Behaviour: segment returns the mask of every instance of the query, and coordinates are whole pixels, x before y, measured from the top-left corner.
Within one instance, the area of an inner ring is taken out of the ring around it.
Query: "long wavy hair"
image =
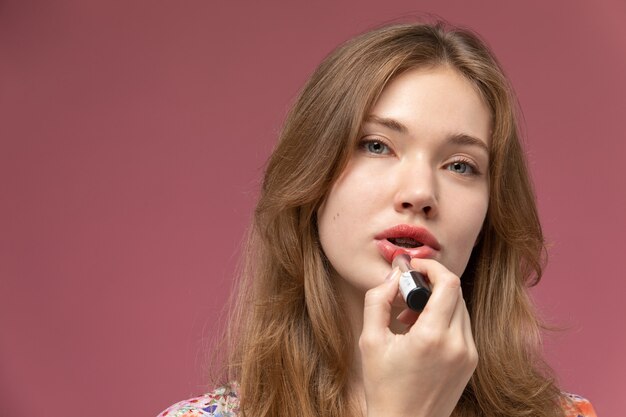
[[[329,272],[333,271],[320,246],[315,213],[351,157],[364,119],[389,81],[403,72],[415,68],[446,66],[455,69],[477,88],[492,112],[489,177],[490,185],[489,207],[480,238],[461,280],[472,323],[472,328],[480,359],[478,365],[454,411],[453,416],[563,416],[560,393],[540,353],[540,324],[528,294],[528,288],[538,282],[542,273],[545,245],[519,135],[516,99],[500,65],[483,41],[473,32],[438,22],[431,24],[396,24],[365,33],[341,45],[321,63],[304,87],[288,115],[274,151],[268,162],[260,195],[244,250],[238,281],[237,297],[228,322],[228,379],[239,381],[240,411],[246,417],[292,416],[313,417],[347,417],[360,413],[350,396],[348,383],[354,348],[353,336],[347,329],[341,299]]]

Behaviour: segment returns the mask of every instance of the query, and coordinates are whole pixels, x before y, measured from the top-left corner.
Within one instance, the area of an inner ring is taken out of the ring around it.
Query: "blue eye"
[[[365,150],[370,153],[382,155],[389,154],[390,150],[388,146],[383,142],[378,140],[366,140],[361,143],[361,147]]]
[[[455,161],[448,164],[448,169],[453,172],[464,175],[475,175],[478,173],[474,166],[468,162],[464,161]]]

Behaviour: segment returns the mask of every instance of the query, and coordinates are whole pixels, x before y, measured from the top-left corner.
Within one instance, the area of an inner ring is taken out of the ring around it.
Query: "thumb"
[[[397,295],[399,278],[401,274],[399,268],[395,267],[389,274],[383,283],[378,286],[371,289],[366,293],[364,303],[364,315],[362,336],[375,338],[384,336],[389,331],[388,328],[391,318],[391,309],[392,303]]]

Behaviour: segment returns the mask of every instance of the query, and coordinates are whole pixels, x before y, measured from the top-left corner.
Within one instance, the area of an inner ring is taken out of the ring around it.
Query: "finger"
[[[470,317],[461,290],[459,290],[457,302],[455,310],[451,319],[449,330],[449,335],[453,337],[454,343],[460,351],[457,352],[463,352],[462,356],[467,363],[472,365],[472,372],[475,368],[478,360],[478,356],[472,333]]]
[[[398,321],[408,326],[412,326],[417,320],[420,314],[420,313],[415,311],[408,308],[402,311],[396,318]]]
[[[457,307],[451,321],[450,330],[454,332],[459,332],[462,336],[464,345],[466,346],[476,354],[476,349],[474,340],[469,312],[461,291],[459,291],[459,300],[457,304]]]
[[[477,348],[474,339],[472,330],[471,319],[467,306],[463,298],[463,321],[462,327],[465,344],[469,350],[468,351],[471,362],[472,361],[474,368],[477,366],[479,358]]]
[[[460,288],[460,279],[439,262],[431,259],[427,259],[413,258],[410,265],[417,271],[427,276],[431,284],[431,296],[420,316],[420,322],[425,326],[432,326],[435,328],[445,328],[449,327],[451,320],[457,306],[458,296]]]
[[[463,327],[466,323],[465,317],[467,311],[463,297],[461,289],[459,289],[455,308],[451,318],[449,327],[452,329],[458,329],[462,331]]]
[[[473,336],[472,323],[470,315],[467,306],[464,301],[465,306],[464,313],[464,321],[463,326],[465,339],[468,344],[470,344],[475,347],[475,342]]]
[[[390,273],[384,282],[380,285],[368,291],[365,296],[364,307],[364,314],[362,336],[376,338],[389,331],[388,327],[390,323],[391,309],[392,303],[398,291],[398,279],[400,275],[399,268],[395,267]]]

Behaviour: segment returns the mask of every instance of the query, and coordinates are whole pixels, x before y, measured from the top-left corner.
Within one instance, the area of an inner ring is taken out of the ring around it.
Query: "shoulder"
[[[239,400],[237,394],[239,386],[235,383],[231,383],[206,394],[179,402],[169,407],[156,417],[237,417],[239,408]]]
[[[586,399],[580,396],[573,394],[568,393],[564,393],[561,401],[566,417],[597,417],[596,413],[591,403]]]

